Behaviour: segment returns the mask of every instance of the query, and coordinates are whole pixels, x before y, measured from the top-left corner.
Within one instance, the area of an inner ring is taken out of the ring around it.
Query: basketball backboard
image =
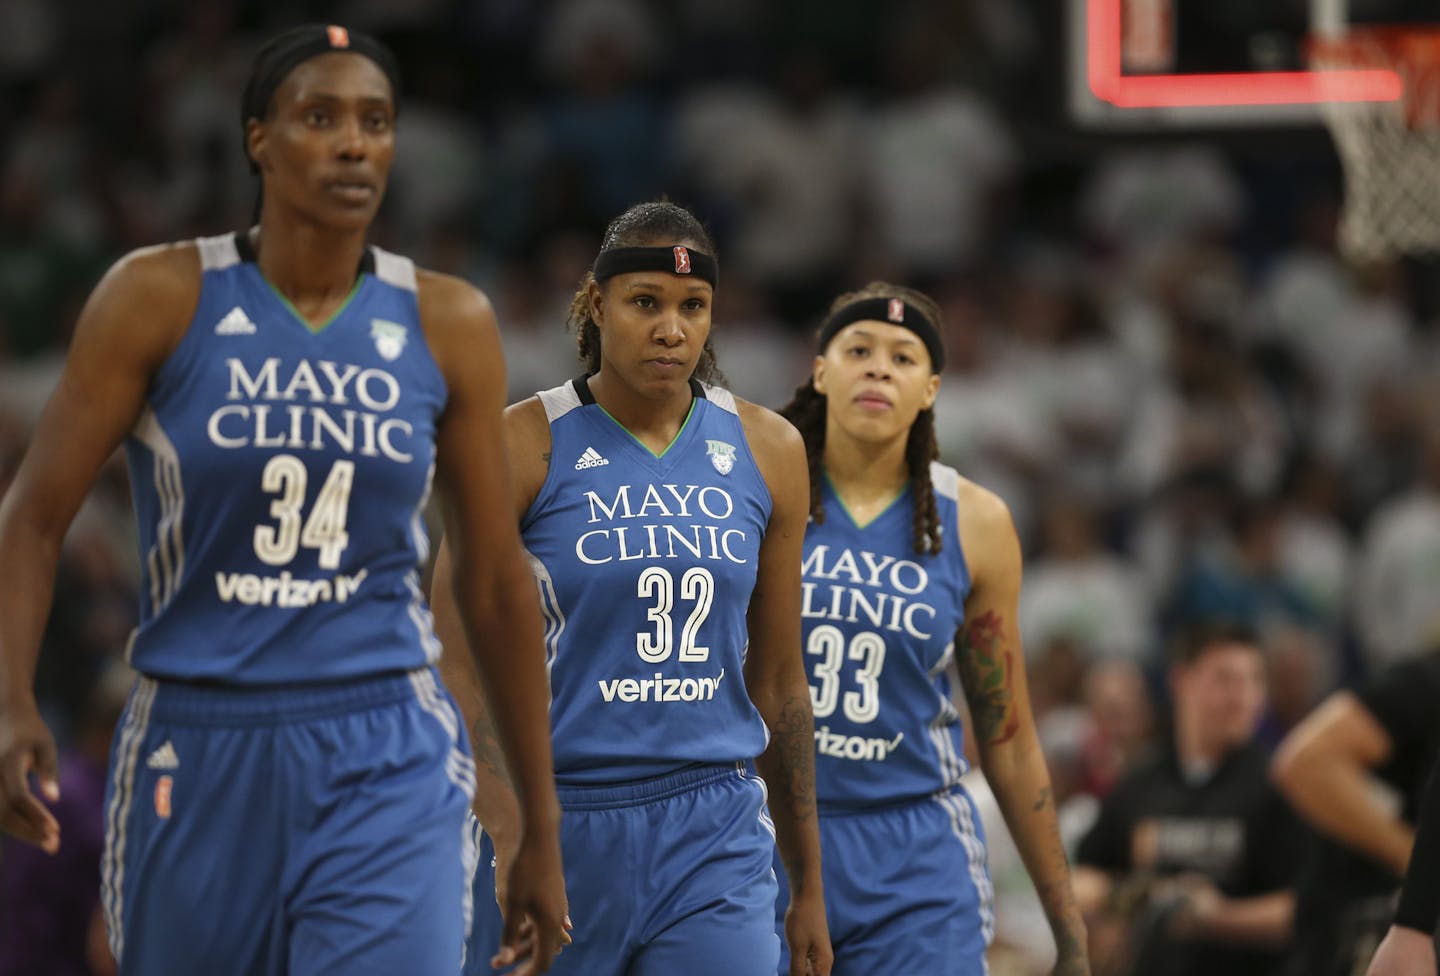
[[[1319,125],[1325,100],[1340,89],[1359,101],[1394,101],[1404,92],[1399,74],[1382,68],[1358,71],[1342,85],[1321,85],[1306,62],[1307,38],[1342,32],[1348,25],[1382,23],[1440,25],[1440,9],[1433,0],[1149,0],[1069,0],[1068,75],[1071,118],[1086,128],[1142,131],[1195,127]]]

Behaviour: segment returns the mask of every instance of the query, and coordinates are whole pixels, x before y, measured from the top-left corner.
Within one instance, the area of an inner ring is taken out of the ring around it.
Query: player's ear
[[[823,356],[817,355],[813,361],[812,370],[812,382],[817,392],[821,394],[825,394],[824,384],[825,366],[825,361]]]
[[[268,143],[264,124],[258,119],[252,117],[246,122],[245,145],[247,155],[262,171],[269,169],[268,158]]]
[[[602,323],[604,312],[604,295],[601,285],[591,276],[586,284],[587,300],[591,320],[598,325]]]

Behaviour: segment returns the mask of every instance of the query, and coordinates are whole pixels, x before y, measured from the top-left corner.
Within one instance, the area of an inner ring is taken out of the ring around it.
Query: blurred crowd
[[[1265,692],[1252,735],[1273,747],[1325,697],[1440,646],[1440,279],[1432,263],[1350,266],[1333,247],[1343,183],[1332,149],[1320,133],[1103,138],[1070,130],[1063,119],[1061,14],[1039,0],[826,0],[525,0],[296,3],[12,1],[0,5],[0,488],[3,492],[57,372],[77,310],[107,264],[132,247],[246,226],[256,190],[240,147],[239,90],[260,37],[303,16],[345,22],[390,42],[405,73],[397,156],[376,242],[481,285],[497,304],[515,399],[579,371],[564,313],[607,219],[631,203],[665,193],[710,221],[723,267],[715,337],[720,362],[737,393],[775,408],[807,373],[812,331],[834,294],[878,277],[926,288],[943,307],[948,362],[936,408],[942,458],[1010,503],[1027,553],[1020,622],[1039,725],[1076,842],[1117,780],[1165,733],[1173,688],[1167,668],[1176,639],[1199,621],[1225,620],[1252,630],[1263,653]],[[67,541],[38,682],[47,715],[67,749],[93,754],[91,717],[113,709],[113,670],[135,618],[137,570],[124,464],[108,466]],[[1028,907],[1004,908],[1006,861],[996,863],[1001,941],[1025,945]]]

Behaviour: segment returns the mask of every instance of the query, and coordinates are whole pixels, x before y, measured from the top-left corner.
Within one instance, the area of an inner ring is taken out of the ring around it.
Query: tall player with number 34
[[[63,840],[40,795],[55,800],[55,747],[33,700],[33,676],[61,540],[96,471],[123,439],[130,462],[143,566],[141,621],[129,651],[140,677],[115,737],[107,802],[102,895],[110,943],[122,976],[173,974],[454,974],[468,923],[465,818],[474,770],[452,705],[433,667],[440,653],[418,577],[428,551],[421,513],[433,483],[444,499],[468,624],[489,638],[475,643],[477,662],[504,692],[498,714],[529,825],[511,898],[536,921],[534,938],[508,940],[540,972],[561,941],[563,903],[538,610],[513,520],[504,516],[509,491],[501,429],[503,375],[497,329],[487,300],[465,282],[430,272],[364,241],[383,194],[395,143],[397,70],[392,54],[373,39],[338,26],[310,25],[279,34],[259,50],[240,110],[247,154],[262,183],[256,228],[141,250],[122,259],[103,280],[82,313],[65,369],[0,516],[0,828],[53,852]]]

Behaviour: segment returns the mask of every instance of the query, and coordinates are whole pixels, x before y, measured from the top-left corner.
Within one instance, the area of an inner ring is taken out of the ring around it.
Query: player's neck
[[[903,489],[910,476],[905,454],[907,438],[897,438],[880,443],[859,441],[849,436],[834,423],[827,425],[823,464],[833,488],[851,508],[869,503],[888,503]]]
[[[680,432],[690,414],[694,396],[688,384],[665,399],[642,396],[633,388],[602,369],[588,378],[589,389],[597,404],[629,433],[657,455],[668,449]]]
[[[341,301],[353,290],[365,245],[365,231],[339,231],[262,214],[258,233],[251,231],[251,240],[256,250],[257,266],[262,275],[294,305],[300,310]]]

